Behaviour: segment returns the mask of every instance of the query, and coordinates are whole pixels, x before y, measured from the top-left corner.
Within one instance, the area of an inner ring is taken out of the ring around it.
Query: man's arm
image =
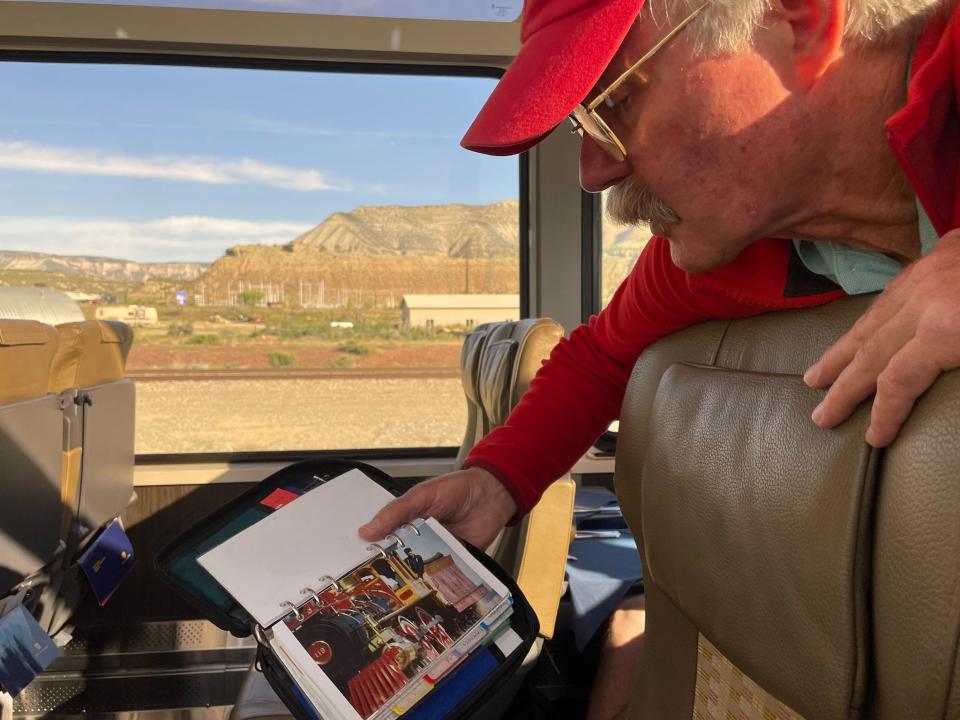
[[[884,447],[894,440],[916,401],[934,382],[942,372],[960,367],[960,229],[943,236],[930,253],[910,265],[888,284],[885,290],[848,333],[838,340],[804,376],[807,383],[818,388],[831,386],[825,398],[813,413],[813,421],[823,428],[833,427],[849,417],[858,404],[876,392],[866,441],[876,447]]]
[[[466,468],[419,484],[385,507],[360,531],[363,537],[375,540],[414,516],[433,516],[445,523],[452,533],[481,547],[488,545],[504,525],[531,510],[547,486],[570,469],[619,412],[624,391],[635,361],[644,348],[661,337],[705,319],[744,317],[778,309],[821,303],[836,297],[837,293],[784,300],[783,291],[791,244],[787,241],[763,240],[746,249],[736,261],[712,273],[693,277],[673,265],[666,239],[653,238],[607,307],[557,346],[504,426],[485,436],[467,457]]]

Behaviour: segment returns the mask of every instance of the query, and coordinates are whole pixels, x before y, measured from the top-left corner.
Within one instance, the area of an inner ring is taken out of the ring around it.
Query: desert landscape
[[[49,287],[74,294],[85,316],[92,319],[104,307],[131,306],[155,310],[155,320],[138,323],[126,370],[138,384],[138,453],[161,453],[322,448],[326,449],[457,445],[461,439],[465,414],[458,369],[460,348],[468,323],[433,328],[407,327],[402,323],[401,300],[407,294],[506,294],[518,292],[518,206],[515,200],[488,205],[398,206],[363,207],[331,215],[312,229],[282,245],[240,245],[228,248],[212,263],[142,263],[119,259],[0,250],[0,285]],[[603,230],[603,285],[605,302],[628,271],[650,236],[644,230],[606,225]]]

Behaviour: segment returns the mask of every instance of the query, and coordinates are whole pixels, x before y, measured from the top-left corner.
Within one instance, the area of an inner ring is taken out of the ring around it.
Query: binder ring
[[[406,545],[402,539],[397,535],[393,533],[390,533],[385,536],[385,539],[392,538],[396,543],[400,547],[405,549]]]
[[[289,607],[291,611],[291,614],[293,614],[297,620],[302,622],[305,618],[296,605],[289,601],[285,601],[279,604],[282,607]]]
[[[335,590],[339,592],[339,586],[338,581],[329,575],[320,576],[319,580],[328,582]]]
[[[421,536],[421,532],[417,526],[412,523],[408,522],[400,525],[400,527],[407,527],[418,536]]]
[[[383,547],[377,544],[369,544],[366,549],[369,550],[373,550],[379,553],[384,560],[388,560],[388,557]]]
[[[301,590],[301,594],[305,594],[310,596],[318,607],[318,608],[323,606],[323,603],[319,596],[318,592],[310,588],[305,588]]]

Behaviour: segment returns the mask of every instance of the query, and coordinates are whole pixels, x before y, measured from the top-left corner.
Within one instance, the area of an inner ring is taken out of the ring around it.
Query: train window
[[[601,255],[600,289],[601,307],[605,307],[621,282],[629,273],[651,236],[648,227],[626,226],[617,224],[610,220],[606,211],[606,203],[609,191],[605,191],[602,195],[603,217],[601,229],[602,250]]]
[[[126,368],[137,384],[137,453],[142,454],[445,447],[459,445],[466,417],[458,369],[460,346],[470,324],[498,318],[519,299],[519,163],[465,152],[457,142],[496,81],[486,77],[318,72],[271,69],[0,62],[5,98],[0,130],[0,294],[40,289],[44,298],[67,296],[86,318],[119,318],[135,326],[135,342]]]
[[[375,17],[446,20],[471,20],[501,22],[512,22],[520,16],[523,0],[406,0],[367,0],[361,3],[352,3],[339,0],[131,0],[122,3],[115,0],[21,0],[28,2],[71,2],[75,3],[172,7],[270,12],[308,13]]]

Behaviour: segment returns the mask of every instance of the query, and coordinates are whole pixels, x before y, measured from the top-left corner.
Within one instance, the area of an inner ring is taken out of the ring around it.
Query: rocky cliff
[[[139,263],[125,260],[90,256],[72,256],[56,255],[34,252],[0,250],[0,270],[22,270],[52,272],[93,276],[125,282],[142,282],[153,279],[166,279],[190,281],[199,278],[207,267],[205,263],[172,262],[164,263]]]
[[[350,212],[337,212],[311,230],[292,241],[285,249],[294,252],[307,249],[333,253],[354,253],[379,256],[417,256],[491,258],[504,258],[517,254],[518,205],[515,200],[488,205],[396,206],[360,207]]]

